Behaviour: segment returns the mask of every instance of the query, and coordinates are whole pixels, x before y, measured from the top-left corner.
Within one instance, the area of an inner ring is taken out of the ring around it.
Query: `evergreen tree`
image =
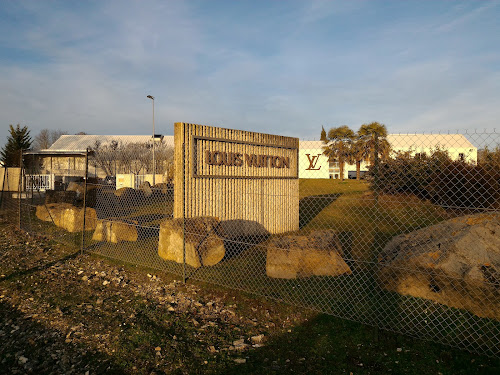
[[[321,137],[320,135],[320,140],[324,142],[327,141],[327,137],[326,132],[323,126],[322,125]]]
[[[30,132],[26,126],[21,127],[18,123],[15,128],[11,124],[9,132],[10,134],[7,139],[7,142],[1,151],[0,156],[2,161],[6,167],[19,167],[20,161],[20,150],[25,150],[30,148],[32,143]]]

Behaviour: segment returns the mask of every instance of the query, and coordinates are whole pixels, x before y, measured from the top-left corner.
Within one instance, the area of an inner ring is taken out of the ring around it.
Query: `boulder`
[[[98,220],[92,240],[99,241],[104,241],[114,243],[118,243],[122,241],[127,241],[134,242],[138,240],[137,222],[127,222],[111,219],[113,220]]]
[[[166,194],[173,190],[173,186],[172,184],[164,183],[158,183],[151,188],[158,191],[159,191],[163,194]]]
[[[114,195],[118,197],[118,200],[121,205],[129,206],[136,205],[144,201],[145,196],[143,190],[136,190],[132,188],[124,187],[114,191]]]
[[[401,294],[428,299],[452,307],[466,309],[478,316],[500,320],[500,213],[487,213],[460,217],[445,221],[438,224],[396,237],[389,242],[383,250],[379,258],[379,280],[384,288]]]
[[[226,239],[237,241],[244,241],[250,239],[257,239],[257,242],[261,242],[265,240],[269,237],[269,233],[262,224],[255,221],[236,219],[232,220],[226,220],[221,222],[218,228],[222,229],[225,235]]]
[[[85,194],[85,184],[83,183],[70,182],[64,194],[69,196],[73,198],[73,201],[65,200],[64,201],[72,204],[78,206],[83,206],[83,202]],[[99,187],[99,185],[89,183],[87,185],[86,199],[86,203],[87,207],[96,207],[96,200],[97,190]]]
[[[86,204],[88,208],[89,207],[95,208],[96,207],[97,199],[97,193],[99,189],[98,185],[87,184]],[[83,199],[83,194],[81,198]]]
[[[57,203],[67,203],[72,204],[75,202],[77,194],[76,191],[53,190],[46,190],[45,197],[45,202],[46,204]]]
[[[122,187],[124,188],[120,188],[114,191],[114,195],[118,197],[127,196],[131,196],[135,195],[135,190],[132,188],[126,187]]]
[[[71,182],[68,184],[68,188],[67,186],[66,191],[72,191],[76,192],[76,196],[77,198],[81,198],[83,197],[85,188],[82,185],[75,182]]]
[[[270,241],[267,247],[266,274],[270,277],[276,278],[293,279],[300,277],[321,276],[338,276],[344,274],[352,274],[350,268],[342,258],[342,249],[337,235],[335,231],[313,231],[310,236],[304,236],[290,235],[278,237]]]
[[[153,193],[150,183],[147,181],[145,181],[141,183],[139,187],[139,190],[143,192],[145,197],[147,198],[151,196]]]
[[[83,208],[76,207],[68,203],[53,203],[49,204],[36,206],[36,217],[43,221],[52,222],[57,226],[62,228],[70,232],[77,232],[81,231],[83,226],[84,210]],[[85,230],[92,230],[96,228],[97,218],[96,211],[92,208],[86,208]]]
[[[183,240],[185,243],[186,263],[193,267],[210,266],[215,265],[223,259],[225,254],[224,239],[224,235],[219,227],[220,221],[216,218],[210,217],[185,218],[185,228],[186,236],[184,240],[183,219],[170,219],[162,222],[160,227],[158,253],[161,258],[179,263],[183,263]]]

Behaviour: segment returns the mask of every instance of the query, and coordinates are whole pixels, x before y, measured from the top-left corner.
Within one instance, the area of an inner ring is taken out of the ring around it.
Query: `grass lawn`
[[[345,248],[345,256],[356,261],[376,261],[377,252],[394,236],[434,224],[451,217],[445,210],[413,196],[403,195],[395,196],[381,195],[377,201],[369,190],[367,181],[347,180],[341,182],[337,180],[315,179],[302,179],[299,183],[301,201],[307,200],[308,206],[322,208],[314,217],[307,219],[307,224],[300,230],[305,233],[312,230],[325,229],[333,229],[338,231]],[[328,194],[337,197],[326,206],[322,207],[322,202]]]

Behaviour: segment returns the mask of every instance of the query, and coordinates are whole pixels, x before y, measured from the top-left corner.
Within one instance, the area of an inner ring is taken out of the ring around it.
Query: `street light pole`
[[[155,130],[154,111],[154,100],[155,98],[151,95],[149,95],[146,97],[152,100],[153,118],[152,116],[153,123],[152,121],[153,127],[153,132],[152,136],[153,136],[152,140],[153,142],[152,151],[153,171],[153,185],[155,185],[155,174],[156,170],[155,159]]]

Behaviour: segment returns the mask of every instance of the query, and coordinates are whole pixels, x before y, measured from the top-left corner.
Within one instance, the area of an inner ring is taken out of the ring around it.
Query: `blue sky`
[[[43,128],[67,130],[70,134],[82,131],[92,134],[149,134],[151,130],[151,102],[145,95],[155,95],[156,133],[173,134],[173,122],[181,121],[316,139],[323,124],[326,128],[347,124],[355,130],[363,123],[374,121],[385,123],[391,133],[499,129],[500,112],[500,2],[480,1],[455,2],[449,1],[182,1],[2,1],[0,8],[0,144],[5,142],[9,124],[28,125],[34,136]]]

